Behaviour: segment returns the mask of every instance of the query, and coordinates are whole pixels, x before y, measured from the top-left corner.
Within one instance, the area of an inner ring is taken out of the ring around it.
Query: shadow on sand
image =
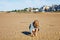
[[[27,31],[23,31],[22,33],[28,36],[28,35],[32,34],[31,33]]]

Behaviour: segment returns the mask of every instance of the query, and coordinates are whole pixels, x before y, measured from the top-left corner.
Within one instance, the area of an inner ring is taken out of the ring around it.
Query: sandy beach
[[[0,12],[0,40],[60,40],[60,13],[50,13],[52,12],[48,13],[50,12],[44,13],[13,13],[15,12],[8,13],[4,12]],[[40,28],[39,26],[40,31],[38,32],[38,36],[36,37],[32,37],[28,35],[27,35],[23,32],[29,32],[29,27],[30,23],[34,21],[35,20],[37,20],[35,19],[39,20],[40,24]]]

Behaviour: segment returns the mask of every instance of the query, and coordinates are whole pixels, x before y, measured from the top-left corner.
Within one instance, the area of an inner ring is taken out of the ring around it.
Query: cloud
[[[28,7],[39,7],[39,8],[44,5],[49,5],[56,4],[60,4],[60,0],[0,0],[0,10],[9,10],[18,9],[22,9]]]
[[[5,1],[0,1],[0,10],[5,10],[3,11],[8,10],[19,9],[21,9],[22,5],[22,3],[21,2],[17,2]]]

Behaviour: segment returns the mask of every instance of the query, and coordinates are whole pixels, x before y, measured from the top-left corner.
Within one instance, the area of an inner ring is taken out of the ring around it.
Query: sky
[[[6,11],[18,9],[16,10],[21,9],[32,7],[32,8],[35,7],[35,8],[39,8],[45,5],[49,6],[54,5],[59,5],[60,4],[60,0],[0,0],[0,11]]]

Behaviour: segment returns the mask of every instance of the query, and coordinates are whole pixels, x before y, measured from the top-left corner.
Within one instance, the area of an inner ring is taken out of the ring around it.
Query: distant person
[[[39,30],[39,22],[40,21],[36,20],[34,22],[30,24],[29,29],[32,37],[35,36],[37,36],[37,34]]]

